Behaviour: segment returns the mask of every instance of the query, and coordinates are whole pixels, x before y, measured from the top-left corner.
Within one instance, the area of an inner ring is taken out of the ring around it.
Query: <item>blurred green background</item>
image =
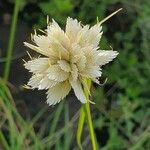
[[[75,138],[78,119],[78,114],[81,104],[75,98],[73,92],[68,96],[65,101],[53,107],[48,107],[44,100],[46,100],[44,92],[35,90],[34,91],[23,89],[22,85],[28,81],[30,74],[24,69],[22,59],[29,59],[26,53],[26,49],[23,45],[23,41],[30,41],[30,32],[39,28],[44,29],[46,26],[46,16],[53,18],[57,21],[62,28],[65,28],[65,23],[68,16],[79,19],[84,24],[96,24],[96,16],[101,20],[119,8],[123,8],[123,10],[102,25],[104,33],[100,43],[100,49],[110,49],[110,45],[115,50],[120,52],[116,60],[103,68],[103,74],[100,80],[102,84],[108,77],[107,81],[103,86],[92,85],[92,99],[97,103],[91,106],[94,127],[100,149],[105,150],[150,150],[150,59],[150,0],[59,0],[20,0],[18,21],[16,30],[15,43],[11,63],[9,81],[7,85],[1,77],[0,80],[0,149],[13,150],[78,150]],[[15,0],[0,0],[0,74],[2,78],[5,67],[6,57],[10,28]],[[85,125],[82,143],[85,150],[92,150],[87,128]],[[36,57],[36,54],[31,52],[31,55]]]

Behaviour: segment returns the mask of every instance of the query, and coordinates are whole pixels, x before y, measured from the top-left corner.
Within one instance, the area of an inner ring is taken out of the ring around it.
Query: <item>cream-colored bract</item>
[[[106,64],[114,59],[118,54],[118,52],[111,50],[107,50],[107,51],[99,49],[99,44],[102,34],[102,27],[99,23],[91,27],[88,25],[83,26],[82,24],[75,19],[68,17],[67,19],[66,28],[64,32],[53,19],[48,25],[44,35],[39,35],[36,33],[32,35],[32,39],[35,45],[29,44],[31,43],[24,42],[25,45],[31,49],[42,55],[40,58],[32,59],[24,64],[25,68],[29,70],[33,74],[30,80],[29,80],[28,84],[32,89],[37,88],[40,90],[47,89],[47,103],[50,105],[54,105],[62,100],[69,92],[73,88],[74,92],[77,97],[82,103],[86,103],[87,101],[83,91],[82,84],[82,80],[88,78],[92,80],[98,84],[98,79],[102,74],[101,70],[101,66]]]

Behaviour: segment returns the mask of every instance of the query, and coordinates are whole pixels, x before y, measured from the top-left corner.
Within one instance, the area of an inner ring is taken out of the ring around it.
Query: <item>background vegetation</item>
[[[58,21],[61,27],[65,27],[66,18],[69,16],[80,20],[84,23],[95,24],[97,15],[100,20],[119,8],[123,7],[123,11],[118,14],[103,24],[104,35],[100,43],[101,49],[110,49],[110,45],[115,50],[119,51],[119,56],[113,63],[104,67],[101,82],[103,83],[107,77],[108,81],[100,87],[96,85],[92,86],[93,99],[97,104],[92,106],[92,111],[94,127],[98,141],[99,147],[103,150],[146,150],[150,149],[150,74],[150,0],[74,0],[20,0],[18,24],[17,29],[17,35],[15,39],[14,54],[11,60],[12,66],[11,66],[9,82],[6,83],[2,77],[0,80],[0,149],[13,150],[47,150],[51,149],[58,150],[78,150],[75,138],[78,115],[78,111],[80,107],[80,103],[75,100],[72,92],[67,98],[67,100],[54,107],[48,107],[45,103],[45,96],[43,92],[26,90],[21,87],[29,78],[27,71],[22,66],[22,58],[28,59],[22,45],[23,39],[20,46],[17,42],[25,33],[29,39],[29,37],[26,32],[25,28],[33,29],[38,28],[44,28],[46,25],[46,14]],[[0,3],[1,11],[1,15],[8,14],[12,17],[13,8],[15,3],[14,0],[5,0]],[[6,58],[6,50],[0,42],[0,74],[4,73]],[[91,145],[86,125],[82,142],[84,148],[91,150]],[[3,40],[3,35],[0,35],[0,40]],[[1,31],[3,26],[1,22],[0,29]],[[18,30],[21,25],[22,29]],[[33,57],[36,54],[32,53]],[[10,27],[8,22],[8,27]],[[19,47],[17,51],[17,46]]]

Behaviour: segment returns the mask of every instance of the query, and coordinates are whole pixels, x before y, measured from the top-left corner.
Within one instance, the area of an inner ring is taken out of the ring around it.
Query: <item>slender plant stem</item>
[[[18,16],[19,8],[20,0],[15,0],[15,4],[13,16],[12,21],[10,32],[8,47],[7,52],[5,67],[4,72],[4,81],[7,82],[9,75],[11,60],[12,56],[12,52],[14,44],[15,33],[16,31],[16,27]]]
[[[3,133],[2,132],[1,130],[0,132],[0,141],[1,145],[5,150],[9,150],[10,148],[8,145],[8,144],[5,138]]]
[[[92,144],[93,150],[97,150],[97,144],[95,135],[93,126],[91,114],[90,107],[90,105],[88,101],[83,107],[84,107],[86,118],[89,130],[90,134],[90,136]]]
[[[90,136],[92,144],[93,150],[97,150],[97,143],[94,131],[92,120],[90,108],[89,97],[89,93],[91,85],[91,80],[87,80],[83,82],[86,84],[83,84],[87,86],[84,86],[84,93],[86,97],[87,101],[87,103],[82,106],[80,111],[80,115],[78,124],[77,135],[77,143],[80,149],[81,150],[83,150],[81,142],[81,137],[83,129],[83,127],[85,119],[87,120],[88,128],[89,128]]]
[[[83,150],[81,142],[81,137],[83,129],[83,127],[85,119],[85,113],[83,107],[81,107],[79,119],[77,131],[77,137],[76,135],[77,139],[77,143],[80,149],[81,150]]]
[[[84,108],[85,115],[87,122],[90,134],[90,136],[92,144],[93,150],[97,150],[97,143],[94,131],[92,120],[90,108],[89,97],[89,92],[91,85],[91,80],[87,80],[87,82],[88,90],[85,86],[84,88],[84,92],[87,99],[87,103],[83,105],[83,110]]]
[[[81,150],[83,150],[81,142],[81,137],[83,129],[84,122],[85,120],[85,116],[86,118],[89,130],[92,143],[93,149],[94,150],[98,149],[97,148],[97,142],[94,131],[92,121],[91,113],[90,108],[89,97],[89,93],[91,85],[91,80],[86,80],[88,81],[84,81],[85,85],[83,83],[84,88],[84,92],[87,99],[87,103],[82,106],[81,108],[79,120],[78,124],[77,133],[77,143],[80,149]],[[97,19],[97,23],[101,24],[108,20],[109,19],[123,9],[121,8],[119,9],[108,16],[99,22],[98,17]]]

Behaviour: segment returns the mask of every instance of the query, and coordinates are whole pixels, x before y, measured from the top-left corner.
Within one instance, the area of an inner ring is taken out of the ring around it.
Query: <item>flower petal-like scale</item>
[[[26,46],[43,56],[38,58],[30,60],[24,64],[25,68],[29,70],[33,74],[31,78],[27,84],[33,89],[37,88],[42,91],[43,89],[47,90],[47,103],[50,105],[54,105],[62,100],[69,92],[73,88],[74,92],[77,97],[82,103],[86,103],[87,101],[83,91],[83,87],[82,83],[83,80],[88,78],[97,83],[98,83],[98,78],[101,76],[102,72],[101,66],[106,64],[113,60],[118,54],[118,52],[111,50],[107,50],[107,51],[99,49],[99,44],[102,34],[102,27],[99,23],[91,27],[88,25],[83,26],[82,24],[75,19],[68,17],[67,19],[66,28],[64,32],[57,23],[53,20],[48,25],[44,35],[39,35],[36,33],[31,37],[35,45],[25,42],[24,41],[25,46]]]

